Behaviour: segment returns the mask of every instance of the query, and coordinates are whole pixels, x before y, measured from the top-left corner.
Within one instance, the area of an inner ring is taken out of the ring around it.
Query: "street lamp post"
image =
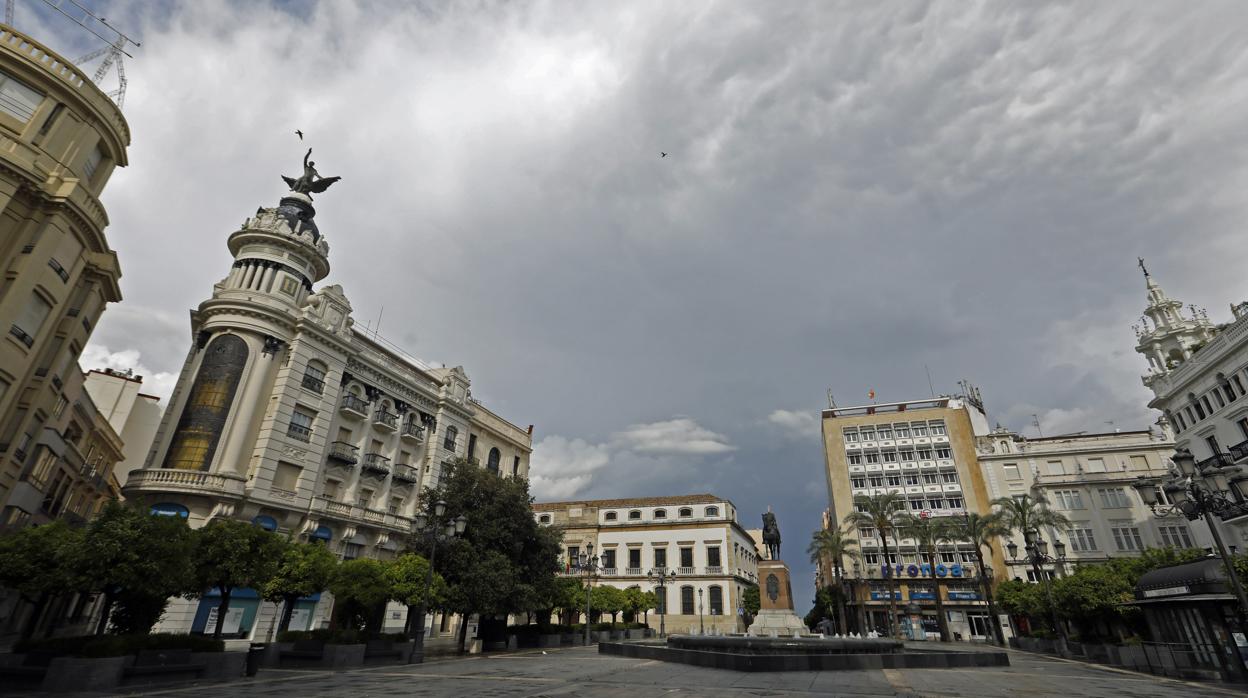
[[[413,631],[414,635],[412,651],[409,655],[409,663],[423,663],[424,626],[429,604],[437,546],[461,536],[466,529],[467,521],[466,517],[461,515],[446,523],[444,527],[438,528],[446,512],[446,502],[438,499],[433,508],[434,518],[431,522],[423,512],[414,516],[413,527],[414,537],[422,539],[429,548],[430,552],[424,592]]]
[[[659,588],[662,594],[663,604],[660,610],[660,638],[665,638],[665,615],[667,604],[667,598],[665,587],[669,584],[674,583],[676,576],[676,571],[661,567],[655,567],[649,571],[648,576],[649,580]]]
[[[1064,565],[1066,557],[1066,546],[1060,539],[1054,538],[1054,549],[1056,557],[1048,555],[1048,544],[1040,535],[1039,531],[1033,529],[1024,531],[1025,549],[1035,577],[1040,580],[1045,590],[1049,608],[1051,622],[1064,644],[1068,640],[1063,626],[1059,623],[1049,575],[1045,574],[1041,566],[1043,564]],[[1011,541],[1006,547],[1012,559],[1017,559],[1018,546]]]
[[[585,634],[585,646],[590,645],[590,607],[593,574],[599,569],[599,557],[593,555],[593,542],[587,542],[585,548],[585,552],[580,553],[577,559],[578,567],[586,576]]]
[[[1220,453],[1198,463],[1187,448],[1179,448],[1171,458],[1178,471],[1165,479],[1140,476],[1133,485],[1146,505],[1159,518],[1179,514],[1191,521],[1204,518],[1225,567],[1236,598],[1236,617],[1241,633],[1248,625],[1248,598],[1229,552],[1214,519],[1215,514],[1223,519],[1248,513],[1248,470],[1234,464],[1236,447],[1232,447],[1232,454]],[[1237,674],[1244,674],[1245,661],[1237,642],[1231,641],[1239,664]],[[1159,485],[1172,504],[1160,505],[1157,489]]]
[[[857,617],[858,633],[865,636],[867,632],[866,623],[866,612],[865,603],[867,594],[862,587],[862,569],[860,563],[855,560],[852,564],[854,581],[852,586],[854,599],[857,610]],[[848,636],[848,629],[846,633]]]
[[[699,587],[698,592],[699,601],[698,605],[699,615],[699,635],[705,635],[703,616],[703,589]]]

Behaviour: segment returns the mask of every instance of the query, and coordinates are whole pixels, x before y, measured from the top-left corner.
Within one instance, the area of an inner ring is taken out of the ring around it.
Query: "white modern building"
[[[144,467],[130,472],[123,489],[126,498],[141,501],[156,512],[186,517],[195,528],[219,517],[239,519],[304,540],[322,541],[344,558],[393,556],[405,543],[422,488],[438,486],[444,465],[455,457],[470,459],[502,477],[528,477],[532,430],[508,422],[471,397],[469,377],[462,368],[434,367],[413,358],[379,338],[355,331],[351,305],[340,285],[315,286],[329,274],[329,244],[315,222],[311,197],[290,191],[276,207],[260,209],[227,238],[233,265],[191,316],[189,351]],[[274,609],[247,590],[236,595],[224,631],[237,637],[263,637]],[[217,600],[210,597],[198,602],[172,601],[158,630],[203,632]],[[313,626],[328,618],[328,604],[309,597],[296,608],[296,617]]]
[[[142,376],[135,375],[130,371],[122,372],[110,369],[88,371],[85,377],[85,388],[94,403],[124,443],[122,460],[115,465],[114,472],[118,481],[124,483],[132,470],[142,467],[160,423],[163,411],[158,397],[142,392]]]
[[[1229,465],[1248,459],[1248,303],[1232,304],[1230,321],[1220,324],[1211,323],[1206,311],[1190,305],[1185,313],[1182,302],[1170,298],[1144,268],[1148,302],[1140,324],[1134,327],[1138,339],[1136,350],[1148,360],[1148,370],[1142,382],[1155,393],[1150,406],[1163,412],[1175,431],[1175,448],[1189,450],[1201,467],[1214,464]],[[1243,549],[1248,543],[1248,517],[1241,508],[1229,512],[1222,524],[1227,545]]]
[[[731,501],[709,494],[679,496],[538,503],[533,505],[534,516],[540,525],[560,527],[563,534],[565,575],[585,578],[583,571],[577,569],[577,558],[591,544],[602,568],[591,582],[623,588],[636,587],[657,593],[658,606],[653,613],[663,613],[667,632],[690,632],[705,628],[707,632],[744,632],[746,627],[740,614],[743,590],[757,583],[758,550],[748,532],[738,524],[736,507]],[[648,577],[652,570],[675,571],[675,579],[660,589]],[[658,628],[658,619],[651,618],[651,626]]]
[[[1001,427],[978,439],[978,458],[991,499],[1028,494],[1074,522],[1070,530],[1045,532],[1046,540],[1061,540],[1066,544],[1067,568],[1075,563],[1101,562],[1113,557],[1138,555],[1144,549],[1157,547],[1198,548],[1210,547],[1207,530],[1192,526],[1182,517],[1156,518],[1132,487],[1138,477],[1163,477],[1167,472],[1175,443],[1164,420],[1158,430],[1071,434],[1031,439]],[[1037,581],[1022,551],[1017,559],[1006,558],[1008,577]],[[1049,575],[1055,571],[1051,563],[1042,567]],[[1025,545],[1020,538],[1014,541],[1020,551]]]

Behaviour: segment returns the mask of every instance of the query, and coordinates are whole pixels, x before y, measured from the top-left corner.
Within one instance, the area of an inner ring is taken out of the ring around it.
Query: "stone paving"
[[[362,698],[377,696],[591,696],[602,698],[645,695],[734,697],[739,696],[888,696],[992,698],[1010,696],[1057,696],[1201,698],[1245,694],[1220,685],[1191,683],[1013,651],[1009,668],[768,673],[742,673],[646,660],[599,656],[595,648],[571,648],[465,658],[442,659],[416,666],[382,666],[339,672],[316,670],[264,670],[257,678],[222,684],[138,690],[121,695],[166,696],[173,698],[215,698],[222,696],[321,698],[335,696]]]

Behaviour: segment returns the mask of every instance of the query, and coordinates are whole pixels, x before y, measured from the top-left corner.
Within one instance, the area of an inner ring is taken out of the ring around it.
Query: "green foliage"
[[[435,521],[432,504],[440,499],[446,502],[447,519],[462,515],[467,518],[467,527],[462,538],[439,548],[435,566],[450,587],[446,602],[449,609],[465,614],[479,613],[487,617],[532,611],[549,602],[561,544],[559,531],[539,526],[532,515],[528,484],[525,479],[503,478],[461,459],[446,466],[438,490],[425,490],[422,499],[431,525],[445,525],[448,521]]]
[[[996,600],[1001,609],[1012,615],[1024,615],[1036,620],[1045,621],[1047,605],[1043,590],[1039,584],[1028,583],[1021,580],[1007,580],[997,585],[996,592]]]
[[[1017,497],[1003,497],[993,500],[992,504],[999,508],[998,512],[1005,527],[1022,535],[1029,531],[1039,531],[1044,528],[1068,529],[1072,522],[1064,515],[1049,509],[1046,502],[1034,499],[1029,495],[1025,494]]]
[[[757,615],[761,607],[761,600],[759,588],[758,584],[752,584],[745,587],[742,596],[742,605],[747,615],[752,617]]]
[[[251,523],[225,519],[214,519],[196,532],[192,571],[197,595],[215,588],[226,594],[236,588],[262,589],[274,577],[285,552],[286,539]]]
[[[20,641],[12,648],[15,653],[36,652],[49,652],[59,656],[104,657],[123,656],[136,653],[141,650],[189,649],[195,652],[224,652],[224,642],[197,635],[171,634],[167,633],[145,634],[60,637]]]
[[[906,502],[904,495],[890,492],[876,495],[859,495],[854,498],[856,510],[845,517],[844,523],[856,529],[869,526],[875,529],[881,540],[884,560],[890,559],[890,549],[889,540],[896,535],[897,522],[905,512]],[[899,634],[894,622],[897,616],[896,593],[889,595],[888,632],[893,635]],[[893,590],[897,589],[897,580],[895,575],[890,575],[889,580]]]
[[[327,589],[338,564],[338,558],[322,543],[287,543],[273,574],[263,587],[263,598],[272,601],[291,601],[318,593]]]
[[[45,525],[26,527],[6,534],[0,538],[0,586],[17,592],[27,599],[34,601],[46,593],[53,595],[73,590],[77,586],[72,563],[83,534],[81,529],[70,528],[62,519]]]
[[[612,625],[614,625],[617,614],[624,610],[627,602],[626,591],[606,584],[592,588],[590,595],[590,606],[592,612],[605,613],[610,615],[612,619]]]
[[[441,575],[434,573],[429,587],[430,597],[425,599],[426,587],[428,582],[429,564],[425,558],[413,553],[407,553],[386,564],[384,571],[385,577],[390,587],[391,598],[408,606],[417,606],[424,603],[430,606],[435,606],[443,601],[447,594],[447,586]]]
[[[579,580],[569,577],[555,577],[550,585],[547,599],[544,604],[562,613],[577,612],[583,609],[585,601],[585,587]]]
[[[346,629],[362,629],[375,632],[380,623],[384,603],[391,598],[391,586],[386,576],[384,563],[372,559],[361,558],[342,562],[337,568],[328,586],[335,599],[335,621],[346,623]]]
[[[818,567],[826,561],[833,566],[835,572],[843,568],[843,559],[856,560],[860,558],[857,539],[849,538],[844,530],[839,527],[835,529],[821,529],[813,532],[811,541],[807,549],[811,563]]]

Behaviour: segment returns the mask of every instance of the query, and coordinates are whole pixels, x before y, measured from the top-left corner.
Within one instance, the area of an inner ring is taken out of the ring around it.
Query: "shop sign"
[[[1187,585],[1180,586],[1145,590],[1142,592],[1144,597],[1149,598],[1178,595],[1189,594],[1190,590]]]
[[[909,595],[911,600],[935,600],[935,593],[931,591],[911,591]]]
[[[978,592],[968,591],[951,591],[947,594],[950,600],[980,600],[982,595]]]
[[[889,565],[883,565],[881,569],[882,576],[887,578],[894,575],[894,568],[896,576],[923,577],[933,577],[931,565],[925,564],[898,564],[894,567]],[[962,577],[971,573],[969,568],[964,569],[960,563],[954,563],[950,565],[940,564],[935,565],[935,576],[940,578],[947,577]]]
[[[888,591],[871,591],[871,600],[888,600]],[[893,598],[900,601],[902,597],[900,591],[893,592],[894,597]]]

